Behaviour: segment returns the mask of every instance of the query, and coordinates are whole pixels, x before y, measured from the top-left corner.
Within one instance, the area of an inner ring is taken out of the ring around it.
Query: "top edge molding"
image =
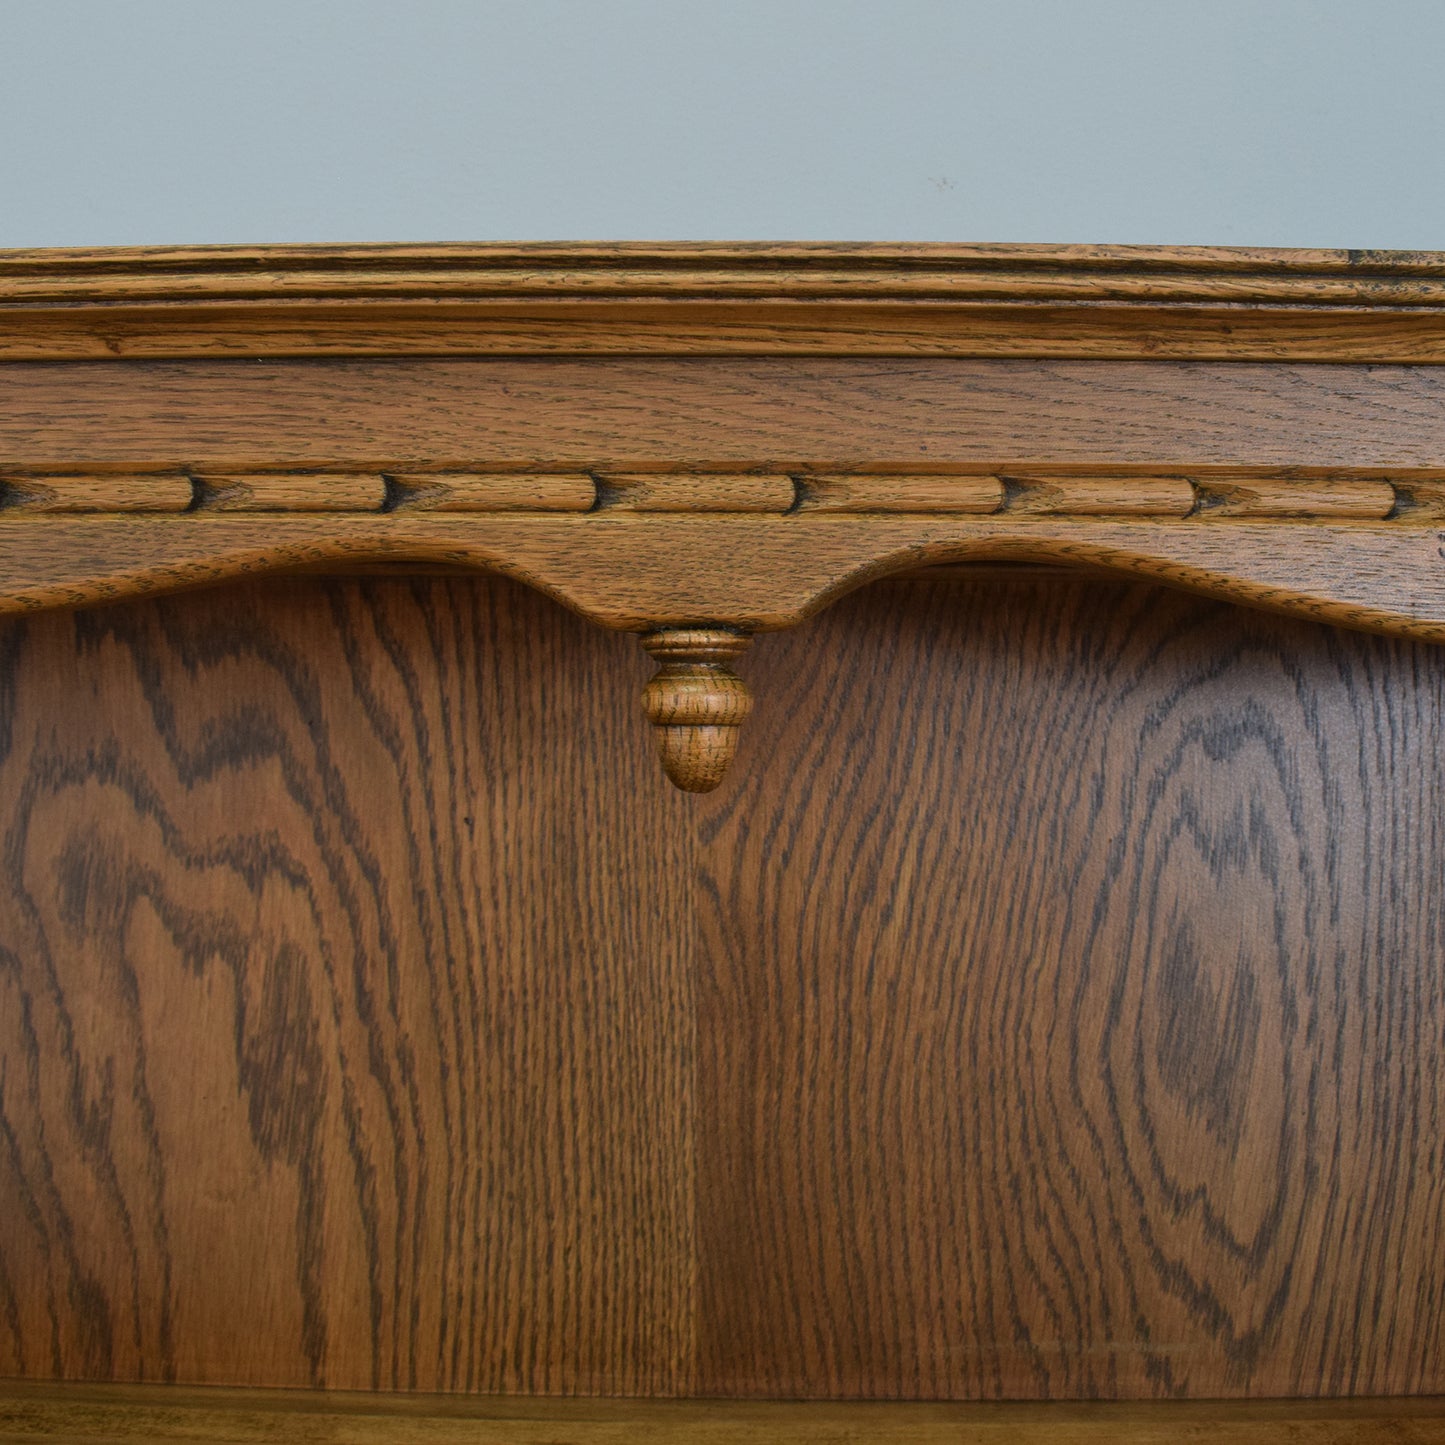
[[[420,354],[740,354],[1296,360],[1435,364],[1445,360],[1445,253],[1177,247],[890,244],[501,244],[128,248],[0,251],[0,361]]]
[[[498,242],[144,246],[0,249],[0,274],[26,270],[60,272],[346,269],[578,267],[603,270],[643,266],[682,270],[717,267],[749,270],[806,267],[855,270],[1020,269],[1066,267],[1083,271],[1142,270],[1234,273],[1241,272],[1445,275],[1445,253],[1396,250],[1004,243],[766,242]]]
[[[1445,252],[1249,248],[927,243],[536,243],[488,243],[149,247],[0,249],[0,300],[38,295],[35,283],[49,280],[75,296],[90,289],[98,301],[148,281],[159,294],[193,295],[197,282],[218,288],[237,283],[251,293],[303,279],[303,283],[356,295],[410,279],[420,290],[468,279],[512,292],[534,285],[553,291],[570,277],[579,289],[629,290],[653,282],[671,292],[692,287],[711,293],[720,281],[759,283],[780,295],[810,294],[833,286],[850,291],[857,285],[911,291],[929,281],[950,295],[967,290],[976,278],[1045,278],[1108,286],[1111,277],[1157,278],[1163,296],[1172,297],[1186,278],[1204,291],[1213,282],[1225,287],[1221,299],[1239,300],[1241,279],[1278,291],[1279,283],[1320,278],[1359,284],[1358,300],[1367,303],[1382,283],[1445,280]]]

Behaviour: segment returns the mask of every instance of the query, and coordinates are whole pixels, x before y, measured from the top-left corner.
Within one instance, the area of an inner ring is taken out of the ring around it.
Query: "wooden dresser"
[[[695,245],[214,249],[0,252],[0,1402],[0,1440],[864,1442],[1445,1441],[1445,255],[1120,248]]]

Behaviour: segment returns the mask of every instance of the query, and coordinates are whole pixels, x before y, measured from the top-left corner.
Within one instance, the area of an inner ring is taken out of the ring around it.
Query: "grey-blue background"
[[[1435,0],[699,0],[0,0],[0,246],[223,242],[512,239],[825,239],[1079,241],[1445,248],[1445,5]]]

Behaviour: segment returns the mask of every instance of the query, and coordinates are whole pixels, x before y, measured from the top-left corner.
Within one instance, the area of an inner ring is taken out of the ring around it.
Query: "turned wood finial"
[[[662,629],[642,636],[642,645],[661,665],[644,690],[642,703],[654,728],[665,771],[675,785],[688,792],[708,792],[719,784],[735,754],[740,727],[752,707],[751,693],[729,665],[749,644],[748,636],[719,628]]]

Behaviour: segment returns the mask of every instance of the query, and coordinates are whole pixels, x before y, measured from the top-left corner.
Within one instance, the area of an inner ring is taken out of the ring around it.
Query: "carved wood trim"
[[[994,357],[1173,358],[1438,363],[1445,340],[1445,264],[1439,254],[1245,248],[970,245],[541,245],[136,248],[0,252],[0,357],[16,360],[423,354],[753,354]]]
[[[386,562],[495,569],[525,580],[606,625],[650,634],[664,666],[647,697],[671,776],[687,788],[717,783],[746,708],[728,660],[754,631],[787,626],[865,579],[919,564],[995,560],[1088,564],[1351,626],[1445,642],[1445,372],[1445,255],[1139,248],[711,246],[481,246],[8,252],[0,261],[0,610],[77,605],[274,570]]]
[[[686,514],[820,513],[977,515],[1146,516],[1207,522],[1242,516],[1317,521],[1352,519],[1428,524],[1445,517],[1445,481],[1432,475],[1383,478],[1336,472],[1306,476],[1235,470],[1206,475],[1102,475],[1061,470],[970,475],[819,472],[803,466],[792,474],[679,472],[624,474],[602,469],[589,473],[505,472],[479,464],[465,471],[280,470],[259,465],[220,472],[177,464],[148,473],[0,471],[0,520],[13,521],[62,514],[123,515],[242,511],[254,513],[565,512],[635,511]]]

